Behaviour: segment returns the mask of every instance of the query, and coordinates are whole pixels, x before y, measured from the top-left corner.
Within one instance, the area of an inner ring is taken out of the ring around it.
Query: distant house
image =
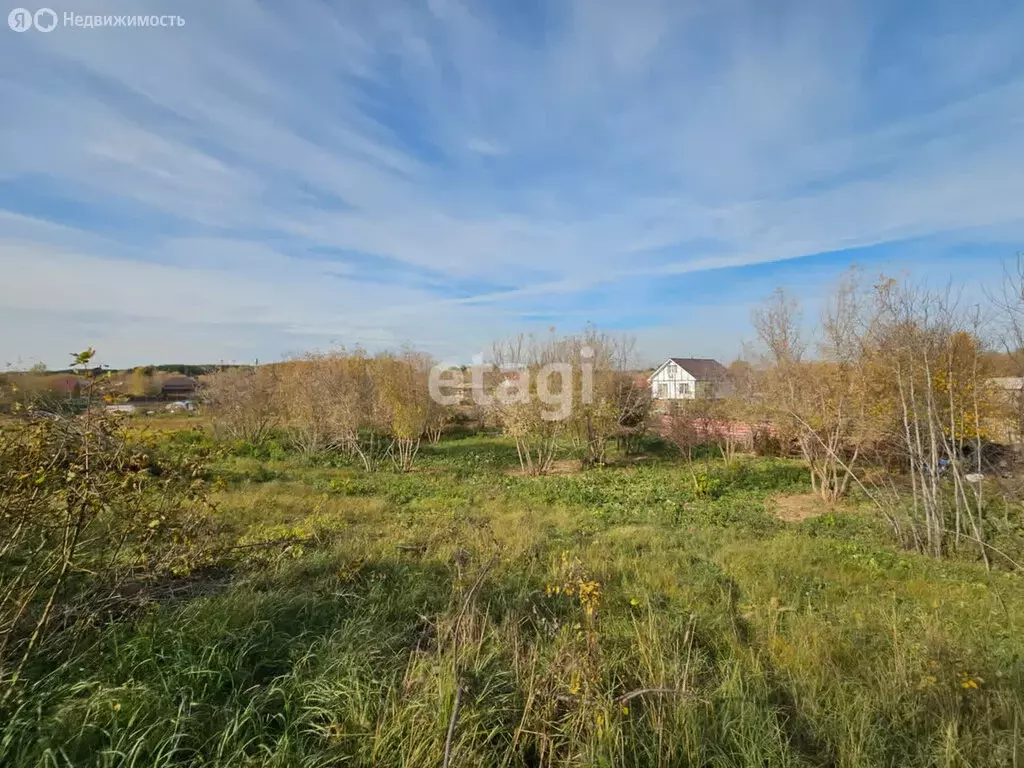
[[[728,395],[730,390],[730,383],[727,369],[714,359],[680,358],[669,358],[648,377],[652,398],[659,400],[670,400],[693,399],[700,397],[720,397]]]
[[[187,399],[193,397],[197,388],[197,383],[195,379],[187,376],[173,376],[164,380],[161,387],[161,394],[165,399],[178,400]]]
[[[1024,436],[1021,432],[1021,427],[1024,422],[1024,377],[996,377],[988,379],[989,386],[994,389],[1004,410],[1004,418],[993,418],[989,426],[992,439],[1002,444],[1019,444],[1024,442]]]
[[[989,382],[993,387],[1004,392],[1017,393],[1024,391],[1024,378],[1020,377],[997,377],[989,379]]]

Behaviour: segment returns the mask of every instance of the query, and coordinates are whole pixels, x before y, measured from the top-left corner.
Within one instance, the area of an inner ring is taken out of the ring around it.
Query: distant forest
[[[138,370],[149,376],[157,373],[163,373],[176,374],[194,377],[211,374],[219,370],[234,368],[244,366],[232,365],[192,364],[163,364],[155,365],[124,368],[104,368],[104,370],[113,373],[123,372],[128,373]],[[81,372],[70,368],[63,369],[46,369],[45,373],[60,374],[72,374]]]

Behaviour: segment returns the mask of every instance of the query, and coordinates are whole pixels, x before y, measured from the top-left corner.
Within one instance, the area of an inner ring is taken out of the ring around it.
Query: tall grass
[[[240,542],[289,532],[310,542],[303,548],[264,552],[237,566],[231,585],[196,598],[153,602],[149,610],[82,634],[73,649],[54,645],[30,672],[31,684],[9,712],[0,737],[0,765],[441,766],[448,742],[451,766],[866,766],[1002,766],[1019,764],[1024,748],[1024,587],[1016,575],[899,552],[885,543],[874,523],[851,508],[797,525],[773,519],[765,502],[774,494],[806,490],[806,470],[785,460],[749,460],[731,468],[710,461],[714,493],[697,494],[690,477],[668,460],[541,479],[511,475],[507,443],[473,438],[426,448],[419,472],[367,474],[350,467],[313,466],[297,459],[223,455],[218,471],[228,478],[217,500],[218,520]],[[259,466],[282,474],[261,481]]]

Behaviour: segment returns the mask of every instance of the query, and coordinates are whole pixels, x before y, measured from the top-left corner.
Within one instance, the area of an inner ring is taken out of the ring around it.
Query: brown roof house
[[[166,399],[178,400],[191,398],[195,395],[197,388],[197,381],[191,377],[185,376],[171,376],[163,381],[161,389],[162,396]]]
[[[694,399],[698,397],[709,397],[713,398],[729,396],[731,389],[728,370],[714,359],[687,358],[669,358],[648,377],[653,399],[667,400]]]

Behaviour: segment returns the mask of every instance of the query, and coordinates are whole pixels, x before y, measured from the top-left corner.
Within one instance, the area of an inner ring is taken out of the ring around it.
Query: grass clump
[[[284,455],[253,455],[192,436],[171,438],[180,450],[209,447],[217,546],[231,554],[203,588],[150,601],[145,610],[82,629],[73,642],[50,643],[3,714],[0,765],[204,765],[444,765],[493,766],[867,766],[1004,766],[1020,758],[1024,717],[1024,585],[1016,574],[902,552],[885,538],[885,529],[856,506],[831,508],[800,522],[783,522],[773,514],[772,499],[808,490],[807,470],[796,462],[774,458],[700,462],[705,488],[669,456],[538,478],[516,474],[515,445],[495,437],[470,437],[422,447],[418,467],[409,472],[377,471]]]

